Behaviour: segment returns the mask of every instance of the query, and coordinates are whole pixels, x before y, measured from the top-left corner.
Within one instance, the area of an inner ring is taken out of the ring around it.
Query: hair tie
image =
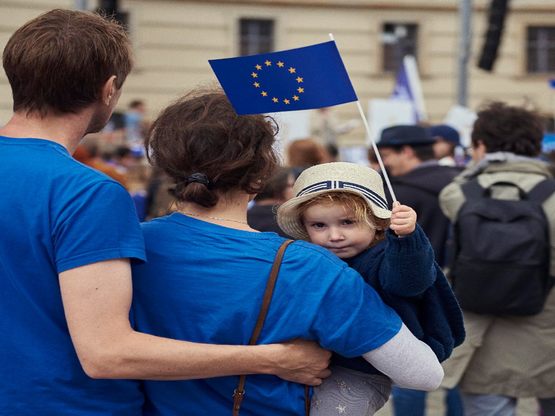
[[[193,173],[185,179],[185,184],[194,183],[192,182],[204,184],[205,186],[209,187],[210,183],[211,183],[207,176],[205,174],[201,173]]]

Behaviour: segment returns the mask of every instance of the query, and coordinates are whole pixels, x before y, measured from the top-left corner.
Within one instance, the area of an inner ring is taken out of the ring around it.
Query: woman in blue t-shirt
[[[259,232],[249,227],[246,220],[248,202],[262,187],[279,162],[274,149],[275,124],[272,119],[259,115],[238,116],[223,93],[217,90],[193,92],[166,108],[153,124],[146,146],[150,160],[174,179],[175,185],[172,191],[177,200],[176,213],[143,224],[148,263],[134,266],[134,294],[133,313],[137,328],[143,332],[189,341],[224,344],[247,344],[254,328],[269,273],[276,253],[284,239],[275,233]],[[443,372],[433,352],[406,329],[395,312],[384,304],[376,293],[357,273],[336,257],[320,247],[298,240],[287,248],[267,316],[258,343],[264,344],[299,338],[317,341],[324,347],[347,357],[362,356],[399,385],[414,389],[433,390],[441,383]],[[230,412],[239,377],[222,377],[202,380],[145,382],[144,389],[146,396],[144,411],[146,415],[201,414],[226,414]],[[269,375],[248,376],[241,408],[242,415],[291,415],[305,413],[304,387]],[[346,409],[348,404],[338,403],[338,408]]]

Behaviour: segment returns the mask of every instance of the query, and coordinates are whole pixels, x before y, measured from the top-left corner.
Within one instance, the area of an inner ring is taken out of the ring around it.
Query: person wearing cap
[[[435,253],[437,262],[443,267],[447,265],[446,246],[450,223],[439,207],[438,196],[441,190],[452,181],[460,171],[454,167],[440,166],[435,157],[433,147],[435,140],[426,128],[414,125],[398,125],[383,130],[379,141],[377,145],[385,167],[391,177],[391,183],[397,198],[404,203],[414,208],[418,217],[418,222],[430,240]]]
[[[409,330],[431,348],[439,361],[444,361],[464,338],[464,329],[461,312],[445,277],[434,259],[433,249],[423,231],[416,223],[416,213],[410,207],[396,203],[392,210],[388,209],[381,177],[377,172],[367,167],[351,163],[337,162],[314,166],[301,173],[294,186],[295,197],[281,205],[278,210],[278,223],[285,232],[295,238],[310,241],[327,249],[346,262],[363,276],[364,280],[378,292],[384,301],[398,313]],[[348,358],[335,354],[332,358],[332,375],[316,388],[313,398],[311,416],[325,416],[337,414],[337,403],[349,403],[349,414],[362,416],[372,414],[384,405],[391,393],[391,379],[361,358]]]
[[[435,252],[436,260],[441,267],[446,267],[448,263],[448,252],[447,248],[450,230],[450,222],[440,209],[439,202],[439,193],[461,172],[456,167],[441,166],[435,158],[434,149],[435,140],[428,129],[415,125],[396,125],[383,130],[377,146],[386,169],[389,173],[394,193],[399,200],[415,209],[418,217],[418,222],[428,237]],[[410,411],[410,415],[425,415],[426,395],[421,392],[393,387],[393,400],[395,415],[404,416]],[[460,415],[461,403],[460,397],[455,389],[447,392],[446,400],[449,411]]]
[[[437,125],[434,125],[429,128],[429,133],[435,141],[433,145],[434,154],[440,165],[447,166],[458,166],[459,164],[456,158],[456,150],[459,149],[464,152],[460,146],[460,136],[457,130],[450,126],[445,124],[441,124]]]
[[[163,334],[181,339],[229,344],[248,344],[255,327],[267,281],[276,253],[286,240],[274,232],[259,232],[248,226],[247,205],[254,195],[263,189],[279,160],[274,146],[276,127],[272,119],[262,115],[237,115],[222,90],[194,90],[165,109],[154,122],[146,144],[149,159],[170,176],[175,184],[176,212],[142,224],[149,262],[134,265],[133,315],[138,329],[153,334]],[[412,388],[431,390],[437,388],[443,376],[442,368],[431,349],[412,335],[397,315],[356,272],[327,250],[304,241],[294,241],[286,248],[268,311],[257,342],[263,344],[294,338],[313,340],[325,348],[349,357],[363,356],[396,382]],[[222,415],[230,413],[234,404],[232,396],[239,383],[237,377],[220,377],[204,380],[143,382],[146,398],[145,415]],[[305,413],[305,386],[284,381],[272,376],[248,376],[240,413],[255,415],[300,415]]]

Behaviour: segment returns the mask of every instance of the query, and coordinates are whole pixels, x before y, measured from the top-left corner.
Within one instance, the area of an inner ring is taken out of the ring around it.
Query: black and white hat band
[[[297,197],[312,193],[326,190],[349,189],[358,191],[380,208],[387,210],[388,206],[386,200],[378,194],[370,189],[359,184],[351,182],[329,180],[316,183],[304,188],[296,195]]]

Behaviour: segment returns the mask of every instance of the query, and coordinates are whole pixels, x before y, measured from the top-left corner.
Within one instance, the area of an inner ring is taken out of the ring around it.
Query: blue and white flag
[[[408,55],[403,58],[402,64],[398,70],[394,90],[390,98],[410,102],[414,109],[415,118],[415,122],[426,120],[427,117],[424,105],[423,95],[415,59],[413,56]]]
[[[356,101],[357,97],[334,41],[329,41],[324,43],[293,49],[263,54],[223,59],[209,60],[211,66],[232,105],[238,114],[254,114],[301,110],[325,107]]]

